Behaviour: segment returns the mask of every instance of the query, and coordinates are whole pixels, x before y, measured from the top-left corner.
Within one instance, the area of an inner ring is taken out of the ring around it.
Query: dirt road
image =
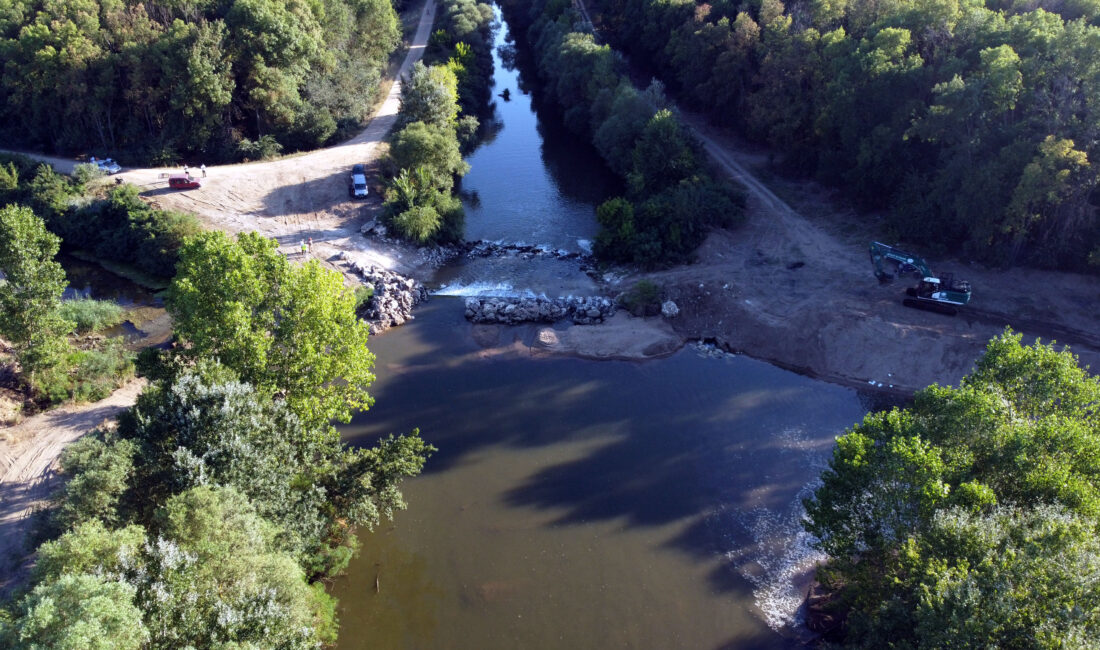
[[[123,410],[133,405],[145,384],[144,380],[135,380],[105,399],[89,405],[66,406],[37,415],[0,433],[0,594],[26,574],[29,551],[24,545],[34,512],[46,504],[50,494],[57,486],[57,458],[65,447],[106,421],[112,420]]]

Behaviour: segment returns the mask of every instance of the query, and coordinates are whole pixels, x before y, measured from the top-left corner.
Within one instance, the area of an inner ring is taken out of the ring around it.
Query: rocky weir
[[[466,299],[465,308],[465,315],[468,320],[478,323],[516,324],[526,322],[541,322],[550,323],[568,319],[579,325],[599,324],[616,312],[615,302],[607,297],[586,297],[549,298],[543,297],[471,297]]]
[[[414,318],[412,311],[413,307],[428,298],[428,290],[416,280],[371,264],[362,264],[345,258],[344,263],[347,269],[363,279],[364,284],[372,287],[373,293],[369,301],[360,310],[360,314],[371,326],[371,332],[380,332],[402,324]]]

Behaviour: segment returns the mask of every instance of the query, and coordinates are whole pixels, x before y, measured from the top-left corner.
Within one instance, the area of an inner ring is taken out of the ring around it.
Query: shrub
[[[35,373],[31,381],[32,389],[42,401],[55,404],[68,400],[75,402],[92,402],[104,399],[134,374],[133,356],[118,339],[107,339],[100,348],[70,352],[65,361],[45,370]]]
[[[660,288],[650,280],[641,280],[620,296],[618,301],[624,308],[635,316],[656,315],[660,310]]]
[[[115,325],[122,321],[124,310],[117,304],[111,301],[99,300],[88,298],[63,301],[60,308],[60,314],[62,318],[75,324],[73,331],[79,333],[84,333],[104,329]]]
[[[441,218],[438,212],[432,206],[414,206],[396,216],[392,221],[393,226],[401,237],[423,244],[430,242],[441,227]]]
[[[72,176],[77,183],[82,186],[86,185],[91,181],[105,176],[105,172],[96,165],[91,163],[83,163],[75,165]]]
[[[283,148],[281,144],[272,135],[268,134],[260,137],[257,141],[252,141],[247,138],[243,138],[238,144],[238,155],[243,161],[254,160],[267,160],[275,157],[279,155]]]
[[[356,287],[354,291],[355,307],[357,313],[362,307],[368,303],[373,296],[374,288],[372,285],[361,285]]]

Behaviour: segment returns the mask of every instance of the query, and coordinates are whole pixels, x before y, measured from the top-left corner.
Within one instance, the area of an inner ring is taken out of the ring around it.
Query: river
[[[418,429],[438,449],[421,476],[403,485],[409,508],[375,531],[362,533],[362,552],[332,589],[340,601],[340,648],[793,648],[804,644],[796,613],[816,556],[800,526],[801,505],[827,461],[835,437],[874,406],[859,393],[704,346],[691,344],[668,358],[639,363],[531,356],[534,327],[471,326],[464,318],[460,296],[489,290],[557,294],[592,292],[591,282],[568,262],[518,259],[503,263],[466,264],[440,273],[441,294],[417,310],[415,321],[373,339],[376,363],[375,407],[342,429],[349,443],[369,445],[382,435]],[[497,134],[469,158],[473,169],[462,184],[468,198],[468,238],[547,245],[568,250],[582,249],[595,233],[594,206],[618,189],[586,144],[568,140],[552,116],[534,111],[518,72],[496,57],[496,92],[511,88],[511,102],[497,101]],[[496,37],[504,45],[506,25]]]

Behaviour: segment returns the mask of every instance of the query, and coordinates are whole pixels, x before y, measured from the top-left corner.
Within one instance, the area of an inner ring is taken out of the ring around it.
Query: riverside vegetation
[[[416,62],[403,84],[397,129],[392,136],[390,154],[386,164],[389,178],[382,221],[401,237],[420,244],[457,242],[463,238],[464,212],[460,199],[454,195],[455,181],[470,169],[461,156],[475,147],[479,125],[478,115],[483,115],[488,107],[492,68],[492,11],[489,5],[471,0],[444,0],[440,6],[424,62]]]
[[[23,394],[29,402],[44,406],[67,400],[92,401],[104,398],[133,374],[132,356],[119,341],[73,338],[112,326],[122,319],[122,310],[112,302],[89,300],[61,301],[66,284],[64,269],[53,259],[61,248],[85,254],[112,265],[137,281],[160,289],[172,277],[183,241],[201,230],[197,220],[188,215],[155,209],[138,198],[136,187],[120,186],[105,191],[94,181],[102,174],[91,165],[79,165],[71,178],[22,156],[0,155],[0,205],[4,205],[1,266],[7,278],[0,284],[3,306],[0,333],[12,343],[20,370],[10,388]]]
[[[689,261],[711,226],[733,227],[743,219],[743,196],[710,175],[700,147],[668,106],[660,83],[639,92],[629,80],[623,60],[606,45],[598,45],[593,35],[577,27],[579,16],[567,0],[550,0],[524,4],[503,1],[502,5],[515,32],[525,34],[547,92],[562,111],[568,129],[590,140],[611,170],[626,180],[627,195],[607,201],[596,210],[601,229],[594,245],[594,253],[603,260],[653,267]]]
[[[10,648],[241,648],[315,648],[336,639],[335,603],[319,580],[343,570],[356,548],[355,526],[372,526],[404,505],[397,483],[419,472],[431,450],[416,433],[384,439],[373,449],[345,447],[331,421],[348,421],[352,412],[368,407],[373,358],[366,348],[367,326],[354,315],[356,297],[343,284],[341,276],[313,261],[294,267],[278,252],[276,243],[251,233],[233,239],[218,231],[192,237],[180,252],[179,271],[169,291],[168,304],[181,345],[168,352],[143,352],[142,365],[151,382],[133,408],[121,416],[116,430],[101,430],[67,448],[61,462],[69,479],[50,520],[55,538],[41,545],[31,584],[0,619],[0,640]]]
[[[598,11],[602,34],[639,64],[657,73],[684,102],[778,153],[780,168],[839,186],[862,208],[886,209],[884,237],[904,238],[930,250],[961,252],[992,264],[1022,263],[1077,270],[1100,264],[1100,221],[1096,217],[1100,120],[1100,62],[1094,45],[1100,36],[1100,4],[1093,1],[1016,3],[993,0],[973,2],[901,2],[795,1],[591,0],[590,9]]]
[[[1021,346],[1021,336],[1007,332],[990,342],[984,355],[958,388],[931,386],[916,395],[912,407],[870,414],[838,440],[821,486],[805,504],[809,518],[805,525],[830,558],[817,577],[835,592],[837,610],[847,611],[847,621],[837,638],[845,648],[1080,648],[1100,646],[1100,389],[1100,379],[1087,373],[1068,350],[1057,351],[1050,345]]]
[[[152,164],[175,164],[181,155],[201,153],[208,160],[256,159],[284,151],[316,148],[351,134],[362,124],[378,95],[383,68],[401,37],[394,8],[388,0],[239,0],[233,2],[85,0],[80,2],[13,0],[0,5],[0,52],[6,65],[0,78],[0,133],[4,142],[47,151],[99,149]]]

